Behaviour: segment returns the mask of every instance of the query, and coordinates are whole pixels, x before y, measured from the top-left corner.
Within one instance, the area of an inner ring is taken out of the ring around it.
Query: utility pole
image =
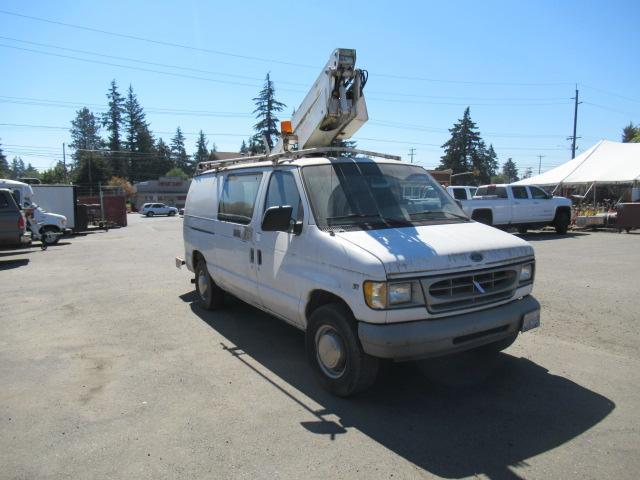
[[[546,157],[543,155],[538,155],[539,161],[539,165],[538,174],[542,173],[541,172],[541,164],[542,158]]]
[[[409,151],[410,149],[409,155],[411,159],[410,162],[413,163],[414,159],[415,152],[415,148],[410,148]]]
[[[577,136],[577,124],[578,108],[579,102],[579,91],[576,84],[575,97],[571,98],[575,100],[574,109],[573,135],[569,138],[572,140],[572,159],[575,158],[576,144]]]
[[[65,182],[68,182],[66,164],[66,159],[65,144],[64,141],[62,145],[63,155],[63,162],[64,174],[64,178]]]

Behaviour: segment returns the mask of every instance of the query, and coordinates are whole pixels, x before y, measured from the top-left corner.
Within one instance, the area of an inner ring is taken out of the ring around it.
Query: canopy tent
[[[640,181],[640,143],[623,143],[601,140],[597,144],[573,159],[553,169],[539,175],[520,180],[515,184],[524,185],[536,185],[549,186],[554,185],[607,184],[628,184]]]

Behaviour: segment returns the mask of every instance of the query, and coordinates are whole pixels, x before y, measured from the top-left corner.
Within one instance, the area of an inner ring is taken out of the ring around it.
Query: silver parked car
[[[168,206],[164,204],[158,203],[145,203],[142,207],[140,211],[141,214],[150,217],[156,215],[162,215],[173,216],[177,214],[178,210],[177,208]]]

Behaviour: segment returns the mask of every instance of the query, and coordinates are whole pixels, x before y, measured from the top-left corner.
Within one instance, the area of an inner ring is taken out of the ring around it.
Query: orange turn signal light
[[[281,133],[284,134],[293,134],[292,123],[290,120],[283,120],[285,121],[281,121]]]

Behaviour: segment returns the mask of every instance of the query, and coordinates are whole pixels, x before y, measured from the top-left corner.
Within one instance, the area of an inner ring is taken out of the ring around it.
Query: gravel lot
[[[222,312],[205,312],[196,308],[188,271],[175,269],[173,258],[182,251],[180,218],[145,218],[129,215],[130,227],[66,239],[43,253],[40,249],[0,250],[0,478],[4,479],[313,478],[516,478],[635,479],[640,471],[640,234],[574,233],[561,238],[552,233],[527,234],[538,255],[535,295],[543,305],[542,328],[525,334],[492,365],[475,363],[470,356],[390,366],[373,390],[350,400],[333,398],[316,385],[304,360],[303,335],[292,327],[233,299]]]

